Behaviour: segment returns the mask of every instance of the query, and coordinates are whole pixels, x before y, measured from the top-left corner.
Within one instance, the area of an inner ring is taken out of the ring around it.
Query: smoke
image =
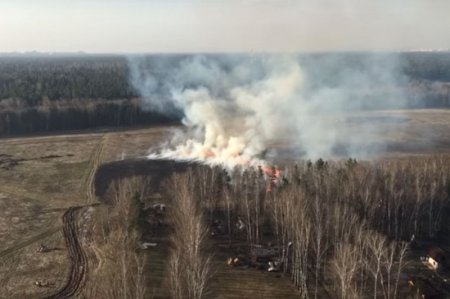
[[[358,157],[372,156],[382,151],[384,146],[379,137],[377,128],[363,115],[366,110],[404,107],[401,85],[406,81],[399,70],[396,54],[363,54],[346,54],[294,55],[261,54],[249,55],[187,55],[133,56],[129,58],[131,82],[143,97],[145,106],[160,113],[180,116],[187,130],[177,134],[163,149],[150,155],[156,157],[196,160],[233,167],[237,165],[257,165],[268,159],[291,158],[329,158],[339,155]]]

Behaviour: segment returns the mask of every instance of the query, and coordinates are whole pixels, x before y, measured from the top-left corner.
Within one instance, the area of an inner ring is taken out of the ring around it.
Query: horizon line
[[[416,52],[431,53],[437,53],[450,52],[450,48],[438,48],[434,49],[420,48],[413,48],[411,49],[383,50],[335,50],[295,51],[258,51],[254,50],[248,51],[141,51],[137,52],[129,51],[123,51],[111,52],[103,51],[99,52],[93,51],[92,52],[79,50],[73,51],[40,51],[36,50],[18,51],[10,51],[0,52],[0,56],[16,55],[18,56],[23,55],[50,56],[77,55],[81,56],[85,55],[87,56],[91,55],[93,56],[97,55],[101,56],[122,55],[126,56],[130,55],[192,55],[196,54],[201,55],[220,55],[233,54],[237,55],[268,54],[280,55],[287,54],[308,54],[355,53],[412,53]]]

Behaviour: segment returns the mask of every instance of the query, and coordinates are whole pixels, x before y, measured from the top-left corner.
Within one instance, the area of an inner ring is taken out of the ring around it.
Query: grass
[[[66,267],[67,261],[64,242],[62,232],[58,231],[57,233],[46,236],[38,241],[45,243],[50,247],[56,247],[58,250],[40,254],[35,252],[39,243],[32,243],[25,247],[18,249],[11,254],[5,255],[0,258],[0,282],[2,285],[0,298],[29,298],[42,297],[49,294],[61,286],[64,282],[67,275],[68,268]],[[52,285],[48,288],[39,288],[34,285],[36,280],[47,281]]]
[[[9,249],[17,244],[30,239],[51,229],[59,225],[55,221],[55,216],[59,215],[59,210],[44,210],[44,207],[37,202],[30,199],[8,195],[3,195],[0,201],[0,256],[2,255],[3,251]],[[29,224],[33,225],[31,229]]]
[[[218,254],[214,259],[213,267],[217,270],[211,282],[211,295],[215,298],[298,298],[298,294],[294,286],[290,281],[290,278],[280,273],[272,273],[251,268],[230,267],[226,265],[226,259],[227,255],[223,254]]]

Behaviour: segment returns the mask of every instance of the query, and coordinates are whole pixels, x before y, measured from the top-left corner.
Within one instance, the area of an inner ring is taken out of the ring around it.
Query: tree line
[[[57,101],[59,102],[45,102],[49,105],[42,105],[38,107],[10,110],[0,110],[0,136],[7,136],[21,134],[29,134],[37,132],[49,132],[69,130],[79,130],[102,127],[118,127],[138,125],[149,125],[162,124],[176,121],[176,119],[157,113],[148,110],[144,110],[138,99],[132,100],[98,100],[94,102],[87,100]]]
[[[71,130],[78,130],[102,127],[115,127],[166,123],[175,119],[142,108],[139,101],[138,96],[128,81],[128,68],[126,58],[122,56],[103,55],[65,56],[20,56],[0,57],[0,136]]]

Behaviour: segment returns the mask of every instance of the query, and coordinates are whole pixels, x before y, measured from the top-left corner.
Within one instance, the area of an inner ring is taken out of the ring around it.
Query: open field
[[[152,128],[113,132],[90,132],[67,135],[40,136],[21,138],[0,139],[0,284],[0,298],[38,298],[55,294],[67,283],[72,259],[67,251],[63,231],[63,215],[70,207],[91,205],[99,202],[94,191],[95,173],[104,163],[146,156],[150,147],[158,145],[178,127],[156,127]],[[376,127],[376,131],[369,129],[363,131],[375,134],[367,137],[368,143],[375,135],[378,143],[383,144],[386,151],[380,157],[390,159],[416,157],[438,153],[450,153],[450,110],[422,110],[371,112],[369,117],[357,115],[343,125],[350,135],[361,132],[360,125]],[[217,275],[211,280],[211,293],[214,298],[240,298],[253,296],[263,298],[295,297],[295,288],[286,277],[253,269],[227,268],[225,261],[229,253],[219,239],[212,242],[217,249],[213,259]],[[161,235],[156,249],[147,251],[148,291],[158,298],[169,297],[166,275],[166,263],[169,246],[169,235]],[[102,279],[91,273],[111,260],[97,260],[95,250],[87,246],[88,242],[81,242],[87,258],[86,286],[96,284],[89,278]],[[44,253],[36,253],[41,242],[54,250]],[[46,287],[36,287],[35,281],[45,281],[50,284]],[[77,224],[82,238],[84,222],[80,220]],[[83,298],[83,284],[75,293]],[[280,148],[289,146],[280,142]],[[361,117],[370,121],[361,122]],[[95,206],[94,211],[103,209]]]
[[[443,153],[449,152],[450,147],[450,109],[414,109],[412,110],[394,110],[361,112],[353,113],[349,115],[343,114],[331,115],[327,121],[332,122],[336,132],[341,132],[338,136],[346,136],[345,140],[337,140],[334,155],[338,158],[346,158],[351,153],[355,153],[359,159],[385,158],[396,158],[403,156]],[[291,140],[276,140],[272,146],[278,150],[279,159],[286,158],[287,162],[291,161],[293,157],[299,157],[298,151],[291,147]],[[317,140],[321,140],[321,136],[317,136]]]
[[[162,129],[149,129],[140,131],[111,133],[111,145],[108,145],[108,134],[96,133],[5,139],[0,140],[0,259],[2,263],[0,276],[6,288],[1,288],[0,298],[16,298],[33,297],[53,294],[65,281],[69,267],[69,262],[64,245],[62,216],[69,207],[86,205],[96,202],[92,187],[92,182],[97,167],[104,161],[119,159],[122,151],[128,149],[136,155],[145,155],[148,145],[155,142],[154,138],[160,133]],[[58,249],[47,253],[35,254],[41,243]],[[33,282],[44,279],[52,285],[47,288],[37,288]]]
[[[443,153],[448,152],[450,148],[450,136],[449,132],[450,124],[450,109],[417,109],[415,110],[398,110],[369,113],[369,122],[365,125],[371,126],[370,121],[371,117],[375,121],[372,125],[376,134],[382,136],[381,141],[386,143],[385,152],[385,156],[389,156],[394,157],[400,155]],[[360,124],[353,122],[354,130],[358,130]],[[370,135],[367,139],[370,141]]]

